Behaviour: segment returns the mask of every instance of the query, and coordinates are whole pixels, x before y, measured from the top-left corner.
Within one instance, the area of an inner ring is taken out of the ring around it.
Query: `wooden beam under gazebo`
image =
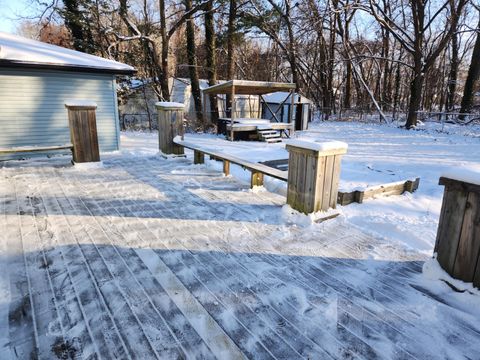
[[[293,83],[286,83],[240,80],[231,80],[224,83],[209,87],[203,90],[204,95],[218,95],[223,94],[231,96],[231,107],[229,123],[226,130],[230,135],[230,140],[234,141],[234,133],[244,131],[254,131],[269,124],[272,129],[286,132],[287,129],[291,135],[295,128],[292,118],[295,97],[294,92],[297,86]],[[256,119],[236,119],[236,106],[235,95],[258,95],[261,102],[265,103],[270,112],[272,113],[275,123],[258,118]],[[291,105],[291,109],[289,112],[289,119],[288,123],[283,123],[276,117],[276,112],[272,111],[264,100],[263,95],[281,91],[288,92],[291,94],[281,103],[279,109],[290,97]]]

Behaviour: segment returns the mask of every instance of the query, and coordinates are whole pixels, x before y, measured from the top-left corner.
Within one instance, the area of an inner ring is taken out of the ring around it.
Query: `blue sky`
[[[24,0],[0,0],[0,9],[2,9],[0,12],[0,31],[9,32],[13,33],[16,29],[19,22],[20,21],[16,19],[20,16],[26,16],[30,15],[29,8],[29,2],[32,1]]]

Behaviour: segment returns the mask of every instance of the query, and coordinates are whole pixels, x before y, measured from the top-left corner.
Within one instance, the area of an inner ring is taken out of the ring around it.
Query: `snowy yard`
[[[232,169],[233,176],[224,177],[215,161],[193,166],[190,158],[165,160],[157,155],[157,134],[123,134],[123,151],[103,155],[104,165],[101,169],[81,171],[70,166],[68,157],[5,163],[0,170],[0,264],[4,270],[0,282],[0,358],[215,358],[339,359],[478,358],[478,341],[480,337],[480,293],[464,284],[454,283],[465,292],[454,292],[442,279],[443,273],[431,259],[443,188],[437,184],[440,173],[453,167],[480,171],[480,138],[478,134],[443,134],[432,129],[410,132],[386,126],[344,123],[321,123],[298,137],[346,141],[350,148],[342,163],[341,188],[348,189],[420,176],[420,189],[415,193],[340,207],[341,217],[320,224],[312,223],[305,216],[292,214],[285,205],[284,184],[270,179],[265,190],[249,190],[243,169]],[[283,144],[272,145],[250,142],[229,143],[212,135],[189,135],[190,139],[235,155],[257,161],[288,158]]]

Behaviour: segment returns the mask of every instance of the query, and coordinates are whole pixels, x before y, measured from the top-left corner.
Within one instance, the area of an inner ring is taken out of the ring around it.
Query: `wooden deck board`
[[[10,264],[10,315],[15,315],[20,300],[25,313],[9,324],[9,343],[0,344],[0,349],[27,355],[38,352],[41,357],[54,358],[62,349],[80,357],[125,358],[147,357],[200,358],[320,358],[395,359],[448,357],[448,346],[456,346],[456,351],[472,358],[475,354],[470,346],[480,334],[478,320],[433,294],[418,280],[423,257],[410,254],[343,222],[336,222],[309,229],[286,223],[282,217],[283,197],[267,192],[250,192],[234,179],[200,166],[193,167],[185,159],[165,160],[154,158],[128,159],[112,156],[101,170],[91,173],[51,166],[12,168],[0,181],[0,225],[6,228],[10,246],[9,257],[0,259]],[[448,320],[447,326],[439,327],[435,317],[426,317],[422,309],[435,309],[436,315]],[[381,250],[392,257],[372,260],[370,254]],[[439,343],[438,348],[423,345],[427,343]]]

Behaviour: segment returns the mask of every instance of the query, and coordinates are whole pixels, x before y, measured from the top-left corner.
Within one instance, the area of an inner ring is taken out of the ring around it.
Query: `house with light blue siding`
[[[6,33],[0,32],[0,148],[24,146],[49,146],[65,144],[70,142],[67,110],[64,105],[67,100],[80,99],[93,100],[97,105],[97,129],[99,140],[100,152],[119,150],[119,127],[116,90],[116,76],[133,74],[135,70],[131,66],[114,61]],[[8,158],[16,157],[9,154]],[[24,153],[19,157],[25,157]]]

